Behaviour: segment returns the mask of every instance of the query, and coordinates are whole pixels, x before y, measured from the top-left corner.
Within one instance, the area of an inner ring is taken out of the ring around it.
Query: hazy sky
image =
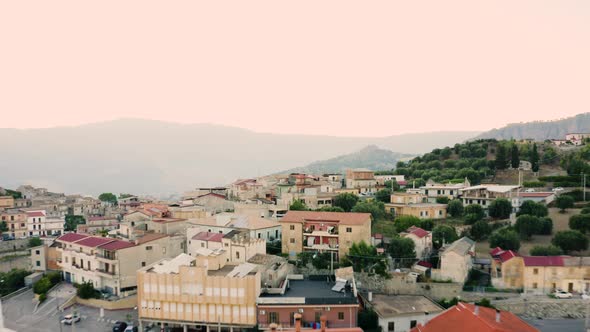
[[[75,1],[0,1],[0,127],[28,128],[78,124],[125,117],[135,117],[183,122],[208,122],[242,127],[265,132],[371,136],[440,130],[485,130],[512,122],[553,119],[590,111],[590,0],[408,1],[242,1]]]

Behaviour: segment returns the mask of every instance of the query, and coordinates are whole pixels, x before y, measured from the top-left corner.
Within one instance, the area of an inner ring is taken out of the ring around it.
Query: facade
[[[282,252],[288,254],[292,257],[301,252],[306,251],[332,252],[338,255],[334,258],[337,260],[345,256],[353,243],[358,243],[362,241],[370,245],[371,241],[371,215],[367,213],[318,212],[310,211],[289,211],[280,221],[283,228],[282,239]]]
[[[568,141],[577,146],[583,145],[585,140],[586,139],[590,138],[590,133],[567,133],[565,137],[566,142]]]
[[[375,178],[374,172],[368,169],[348,169],[346,172],[346,189],[358,189],[360,193],[373,193],[377,191],[377,182]]]
[[[283,257],[272,255],[258,254],[248,259],[248,263],[256,264],[261,275],[261,286],[264,288],[278,288],[288,275],[294,274],[295,266],[291,264]]]
[[[415,248],[416,256],[421,259],[427,257],[432,250],[432,233],[416,226],[412,226],[404,233],[399,234],[403,237],[411,239],[415,243]]]
[[[24,211],[16,209],[11,209],[11,210],[0,212],[0,221],[3,221],[7,223],[8,231],[4,234],[9,234],[14,238],[24,238],[28,237],[27,218],[27,213]]]
[[[406,332],[415,327],[419,324],[424,325],[429,321],[442,313],[444,309],[434,302],[424,296],[418,295],[397,295],[393,296],[380,294],[374,294],[370,293],[363,296],[363,302],[377,313],[379,325],[382,332]]]
[[[245,200],[257,198],[261,198],[265,197],[264,187],[256,181],[258,179],[239,179],[230,185],[228,192],[228,197],[240,200]]]
[[[211,264],[213,257],[205,256],[192,257],[184,253],[174,258],[162,260],[138,270],[137,274],[138,286],[138,310],[140,326],[148,322],[172,326],[187,327],[207,326],[207,329],[220,327],[241,328],[252,327],[256,325],[256,299],[260,293],[260,275],[256,270],[256,266],[248,263],[235,266]]]
[[[282,227],[280,223],[274,220],[254,216],[244,215],[240,215],[229,213],[225,213],[215,215],[211,217],[200,219],[193,219],[188,222],[187,236],[191,237],[196,234],[203,231],[207,232],[228,234],[227,233],[236,230],[249,233],[250,238],[263,239],[269,242],[273,242],[281,238]]]
[[[263,239],[253,238],[246,232],[242,232],[235,230],[226,234],[220,233],[200,232],[188,238],[188,248],[187,253],[191,256],[197,256],[203,249],[216,250],[224,250],[223,254],[226,262],[235,264],[240,263],[244,263],[256,255],[266,255],[266,241]]]
[[[46,215],[45,210],[38,210],[36,211],[26,211],[27,223],[26,221],[27,227],[28,236],[32,237],[49,236],[57,236],[61,235],[64,231],[64,226],[65,222],[64,218],[60,217],[52,217],[48,218]]]
[[[50,245],[44,244],[43,245],[31,248],[31,263],[32,271],[38,272],[55,271],[61,269],[58,263],[61,259],[61,255],[57,250],[57,245],[55,242]]]
[[[226,196],[214,193],[207,193],[194,198],[192,201],[195,205],[201,206],[207,211],[214,214],[224,212],[230,211],[234,209],[234,203],[226,198]]]
[[[395,216],[414,216],[423,219],[444,219],[447,215],[447,204],[430,203],[426,202],[427,196],[421,193],[410,193],[393,193],[391,196],[391,203],[385,204],[386,210]]]
[[[518,211],[523,202],[528,201],[533,201],[537,203],[541,203],[547,205],[554,201],[556,197],[555,193],[551,192],[519,192],[516,196],[512,198],[512,205],[515,210]]]
[[[77,233],[94,234],[103,231],[109,231],[114,230],[118,228],[119,224],[118,220],[116,218],[98,217],[90,217],[86,222],[86,224],[81,224],[77,225]]]
[[[465,182],[457,184],[440,184],[428,181],[425,186],[420,187],[420,193],[425,196],[427,201],[431,203],[436,203],[436,199],[439,197],[445,197],[450,200],[455,199],[459,197],[462,189],[466,188],[471,186],[469,181],[465,178]]]
[[[114,295],[122,296],[134,293],[137,286],[136,271],[163,258],[176,256],[184,251],[184,239],[176,238],[161,234],[149,234],[134,242],[74,233],[67,233],[56,240],[61,257],[58,263],[62,270],[65,282],[75,283],[92,282],[95,288]]]
[[[0,196],[0,210],[3,209],[9,209],[14,207],[15,203],[15,201],[13,197],[11,196]]]
[[[468,187],[461,190],[461,198],[464,206],[472,204],[477,204],[481,206],[486,210],[493,201],[498,198],[504,198],[510,201],[514,198],[518,196],[520,186],[516,185],[504,185],[490,184],[488,185],[480,185]]]
[[[322,315],[326,317],[326,323],[328,327],[337,328],[353,328],[357,326],[357,316],[359,308],[359,302],[356,296],[356,288],[345,280],[338,279],[328,282],[324,279],[320,280],[305,280],[302,275],[291,275],[285,280],[283,288],[268,289],[260,295],[257,301],[258,310],[257,315],[259,329],[269,329],[272,324],[277,324],[280,329],[291,329],[296,327],[295,319],[297,314],[301,315],[301,326],[308,329],[320,327]]]
[[[432,278],[440,280],[448,280],[461,283],[465,282],[473,265],[473,258],[475,254],[475,242],[467,237],[464,237],[447,246],[443,246],[439,251],[440,255],[439,263],[441,268],[432,270]]]

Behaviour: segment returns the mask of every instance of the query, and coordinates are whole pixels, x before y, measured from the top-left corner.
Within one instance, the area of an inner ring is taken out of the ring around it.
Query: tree
[[[559,195],[556,199],[556,204],[559,208],[561,212],[566,212],[564,211],[568,208],[573,208],[574,206],[574,198],[568,195]]]
[[[78,223],[79,224],[85,224],[86,222],[84,216],[78,215],[66,215],[65,218],[65,223],[64,227],[65,231],[76,231]]]
[[[551,218],[547,217],[538,218],[540,219],[540,227],[537,233],[535,234],[544,235],[551,235],[552,233],[553,227],[553,223]]]
[[[408,215],[398,216],[394,221],[394,224],[398,232],[401,232],[405,231],[412,226],[418,226],[418,228],[421,224],[421,220],[417,217]]]
[[[0,233],[3,233],[8,231],[8,227],[6,222],[5,221],[1,221],[0,224]]]
[[[464,215],[465,223],[468,224],[472,224],[478,221],[483,219],[485,217],[485,213],[483,209],[484,208],[477,204],[471,204],[467,206],[466,206],[464,210]]]
[[[389,247],[389,253],[394,260],[396,266],[407,267],[412,266],[416,258],[415,245],[411,239],[407,238],[396,237],[391,240]]]
[[[388,180],[384,182],[384,186],[387,188],[388,188],[393,191],[396,191],[400,189],[400,186],[395,179],[391,179],[393,180]]]
[[[447,211],[451,216],[456,218],[462,216],[464,212],[464,208],[462,202],[458,199],[454,199],[449,202],[447,207]]]
[[[579,231],[575,230],[566,230],[557,232],[551,242],[554,245],[562,249],[566,253],[573,251],[577,251],[586,250],[588,247],[588,238],[583,234]]]
[[[355,205],[356,205],[360,198],[356,195],[351,193],[341,193],[334,197],[333,204],[333,206],[336,206],[341,208],[346,212],[350,212]]]
[[[316,211],[329,212],[344,212],[344,210],[343,209],[339,207],[329,206],[324,206],[319,209]]]
[[[530,255],[533,256],[553,256],[562,255],[564,251],[560,248],[553,245],[549,245],[547,246],[534,246],[530,251]]]
[[[379,317],[377,313],[373,310],[369,308],[364,308],[363,310],[359,310],[357,317],[358,325],[363,331],[368,332],[373,332],[380,331],[378,323]]]
[[[383,202],[377,201],[363,201],[358,203],[352,208],[351,212],[366,213],[371,213],[373,220],[382,220],[385,216],[385,207]]]
[[[432,236],[433,246],[436,248],[440,248],[444,244],[448,244],[453,242],[457,240],[458,236],[456,231],[453,226],[445,225],[437,225],[432,232]]]
[[[490,217],[498,219],[505,219],[509,218],[512,211],[512,205],[510,201],[504,198],[498,198],[491,203],[489,207],[489,213]]]
[[[391,196],[392,192],[391,189],[387,188],[386,188],[379,191],[375,194],[375,199],[384,203],[390,203],[391,201]]]
[[[530,157],[530,161],[532,166],[532,171],[534,172],[538,172],[539,170],[539,154],[537,149],[537,145],[535,142],[531,151]]]
[[[373,234],[378,233],[382,234],[385,237],[391,238],[397,236],[397,230],[395,226],[394,222],[383,220],[378,221],[372,222],[372,232]]]
[[[450,200],[449,199],[447,196],[440,196],[436,197],[436,203],[441,204],[448,204]]]
[[[28,243],[29,247],[34,247],[39,246],[43,244],[43,242],[40,238],[36,237],[32,237],[34,238],[30,238]]]
[[[515,169],[519,168],[520,164],[520,160],[518,147],[517,145],[513,143],[511,147],[511,167]]]
[[[540,222],[539,218],[534,216],[528,215],[522,215],[518,217],[516,222],[514,226],[520,235],[522,239],[530,239],[531,236],[540,232]]]
[[[505,228],[493,232],[489,239],[490,244],[490,248],[500,247],[505,250],[510,250],[517,251],[520,247],[520,242],[518,233],[516,231],[508,229],[509,228]]]
[[[103,193],[99,195],[98,199],[103,202],[108,202],[114,204],[118,203],[117,202],[117,198],[115,194],[111,193]]]
[[[77,296],[83,299],[98,298],[99,296],[98,291],[94,289],[92,282],[85,282],[81,284],[80,284],[77,289]]]
[[[496,148],[496,154],[495,165],[496,169],[501,170],[505,170],[508,164],[508,163],[506,147],[502,144],[498,144]]]
[[[579,215],[574,215],[570,217],[569,221],[569,225],[570,229],[577,230],[583,233],[587,233],[590,229],[590,214],[581,214]]]
[[[33,289],[34,293],[37,294],[42,294],[47,292],[52,286],[51,282],[49,278],[43,277],[38,281],[34,284]]]
[[[289,207],[289,210],[298,211],[308,211],[309,209],[306,205],[306,204],[299,200],[295,200]]]
[[[472,238],[477,241],[479,241],[486,238],[491,232],[491,227],[486,221],[480,220],[473,224],[471,228],[469,233]]]
[[[349,249],[349,252],[346,258],[351,264],[354,270],[359,272],[363,271],[368,272],[374,271],[376,274],[383,275],[387,274],[388,267],[386,261],[385,256],[379,255],[375,247],[367,244],[363,241],[357,243],[353,243]]]
[[[522,203],[516,216],[523,215],[531,215],[539,217],[544,217],[548,215],[548,210],[546,206],[544,204],[535,202],[531,200],[527,200]]]

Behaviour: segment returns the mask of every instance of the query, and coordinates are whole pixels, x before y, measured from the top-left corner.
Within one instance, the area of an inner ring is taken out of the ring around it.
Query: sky
[[[556,119],[590,111],[590,2],[585,0],[395,1],[302,0],[298,1],[136,1],[34,1],[0,1],[0,128],[36,128],[73,125],[130,117],[189,123],[212,123],[245,128],[261,132],[361,136],[384,136],[404,133],[449,130],[486,130],[517,122]]]

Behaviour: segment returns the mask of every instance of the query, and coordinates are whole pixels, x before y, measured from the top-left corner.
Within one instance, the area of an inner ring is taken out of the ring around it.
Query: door
[[[65,275],[65,281],[68,283],[72,282],[71,281],[71,276],[70,272],[66,272]]]
[[[568,283],[568,292],[572,293],[573,291],[573,283]]]

